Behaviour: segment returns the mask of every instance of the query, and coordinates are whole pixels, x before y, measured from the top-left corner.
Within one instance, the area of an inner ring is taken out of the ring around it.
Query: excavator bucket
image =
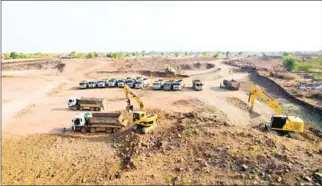
[[[131,105],[131,103],[128,99],[126,109],[128,113],[131,113],[133,110],[133,105]]]

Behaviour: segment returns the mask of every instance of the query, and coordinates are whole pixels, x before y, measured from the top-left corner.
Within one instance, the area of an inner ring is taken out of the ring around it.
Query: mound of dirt
[[[6,63],[2,64],[2,70],[5,71],[15,71],[34,70],[41,70],[56,69],[62,72],[65,66],[65,65],[61,60],[45,59],[44,60],[40,60],[27,62],[22,62]]]
[[[227,98],[227,102],[233,105],[242,110],[247,111],[248,111],[248,105],[244,102],[238,98],[234,97],[227,97],[226,100]]]

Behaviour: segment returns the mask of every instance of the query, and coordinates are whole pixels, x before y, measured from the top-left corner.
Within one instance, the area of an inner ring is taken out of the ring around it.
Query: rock
[[[277,179],[277,183],[278,181],[280,183],[282,180],[281,176],[280,178],[279,176]]]
[[[146,157],[151,157],[151,153],[148,152],[146,155]]]
[[[75,166],[79,163],[75,162],[71,165]]]
[[[259,172],[259,176],[261,177],[265,177],[265,173],[261,172]]]
[[[315,172],[313,175],[314,179],[319,183],[322,184],[322,173],[320,172]]]
[[[181,167],[177,167],[175,170],[180,172],[184,170],[185,169]]]
[[[173,179],[173,184],[176,185],[180,185],[180,178],[181,177],[177,176]]]
[[[86,183],[87,179],[86,181],[86,178],[83,178],[82,182],[85,183]]]
[[[121,179],[121,174],[122,173],[118,172],[115,174],[115,178],[119,179],[120,177]]]
[[[177,136],[179,138],[181,138],[182,137],[180,133],[178,133]]]
[[[248,170],[248,166],[244,164],[241,166],[241,167],[243,171],[244,171]]]
[[[197,162],[201,163],[202,162],[202,158],[198,158],[197,161]]]
[[[179,163],[183,161],[182,158],[180,158],[176,161]]]

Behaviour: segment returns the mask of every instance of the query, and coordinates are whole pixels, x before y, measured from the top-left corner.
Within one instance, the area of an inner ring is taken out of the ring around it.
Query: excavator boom
[[[262,91],[254,85],[251,90],[249,95],[249,99],[248,102],[250,102],[251,106],[250,105],[250,110],[253,111],[254,103],[255,105],[256,96],[260,97],[262,100],[266,102],[269,106],[275,110],[275,114],[277,115],[281,115],[282,114],[282,110],[279,104],[272,98],[264,92]]]
[[[140,111],[145,112],[146,112],[145,108],[142,101],[140,99],[135,93],[131,91],[129,87],[125,84],[124,87],[124,93],[125,93],[128,105],[127,106],[127,111],[129,112],[133,111],[133,105],[131,103],[130,95],[132,95],[134,100],[138,103],[140,107]]]

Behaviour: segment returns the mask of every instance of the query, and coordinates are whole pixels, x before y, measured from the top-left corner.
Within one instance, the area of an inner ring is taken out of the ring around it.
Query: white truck
[[[172,89],[176,91],[180,91],[183,90],[184,86],[185,88],[185,84],[183,80],[179,80],[175,81],[172,85]]]
[[[92,81],[88,81],[88,88],[96,88],[97,86],[97,81],[91,80]]]
[[[203,89],[203,85],[205,85],[200,81],[202,80],[196,79],[198,80],[193,80],[192,83],[193,84],[192,87],[194,90],[201,91]]]
[[[137,79],[135,83],[135,88],[138,89],[142,89],[148,87],[149,87],[149,79],[147,78],[139,78],[141,79]]]
[[[172,80],[164,82],[163,86],[163,90],[164,90],[168,91],[173,90],[173,85],[174,81]]]
[[[79,131],[83,133],[88,132],[94,133],[100,131],[110,133],[114,133],[120,129],[127,126],[128,122],[122,114],[121,112],[101,113],[84,112],[82,113],[78,113],[74,118],[72,121],[72,130]]]
[[[130,88],[135,88],[135,84],[136,80],[134,79],[127,79],[126,81],[126,85]]]
[[[100,88],[104,88],[108,86],[108,84],[107,84],[105,79],[103,80],[101,80],[97,82],[97,86]]]
[[[163,89],[164,81],[163,79],[159,79],[153,82],[153,89],[155,90],[159,90]]]
[[[73,97],[68,100],[68,108],[74,110],[86,110],[99,111],[103,109],[104,109],[103,100],[104,99],[90,98],[77,97]]]
[[[124,85],[126,81],[125,79],[119,79],[117,82],[118,87],[124,87]]]
[[[113,78],[109,80],[108,85],[110,87],[117,87],[118,85],[117,84],[117,80],[114,78]]]
[[[85,81],[81,81],[79,84],[79,88],[81,89],[85,89],[88,88],[88,83]]]

